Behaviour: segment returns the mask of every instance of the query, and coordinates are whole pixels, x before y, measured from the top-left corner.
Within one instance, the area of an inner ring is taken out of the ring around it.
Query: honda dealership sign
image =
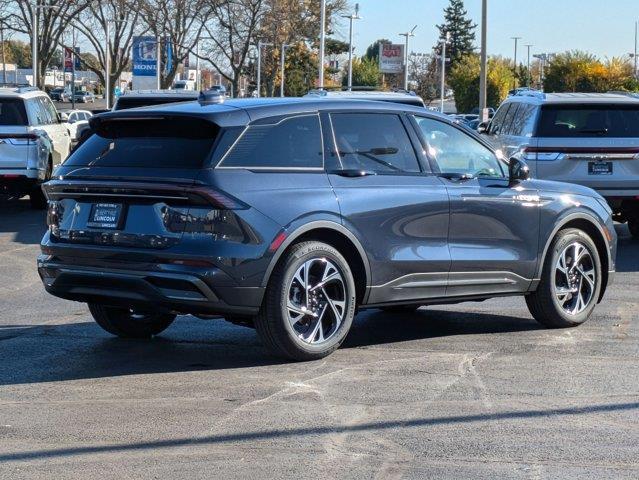
[[[133,65],[133,76],[156,76],[157,64],[157,43],[154,37],[148,36],[138,36],[133,39],[132,49]]]
[[[379,68],[381,73],[403,73],[404,45],[400,44],[379,44]]]

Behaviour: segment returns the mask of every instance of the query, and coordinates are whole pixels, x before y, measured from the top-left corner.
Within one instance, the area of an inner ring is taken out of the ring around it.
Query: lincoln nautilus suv
[[[279,357],[310,361],[331,354],[345,340],[357,311],[372,308],[407,311],[430,304],[478,301],[500,296],[524,296],[533,317],[547,327],[572,327],[587,321],[611,282],[615,268],[616,236],[608,203],[594,191],[583,186],[531,179],[525,160],[506,157],[473,132],[423,108],[385,102],[323,98],[230,100],[220,103],[204,98],[197,101],[100,114],[90,120],[93,133],[58,169],[44,188],[48,203],[48,229],[42,241],[38,267],[46,291],[61,298],[87,303],[96,322],[105,330],[120,337],[150,337],[164,331],[180,313],[205,318],[222,317],[231,322],[255,328],[266,346]]]

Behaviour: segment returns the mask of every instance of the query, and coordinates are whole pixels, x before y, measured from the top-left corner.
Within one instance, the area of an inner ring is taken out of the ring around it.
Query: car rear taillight
[[[524,147],[522,150],[522,159],[529,161],[552,161],[559,160],[563,154],[559,152],[553,152],[546,149],[541,149],[534,147]]]
[[[25,134],[17,133],[5,133],[0,135],[0,143],[4,142],[13,145],[29,145],[36,142],[39,137],[37,134],[31,133],[23,133]]]

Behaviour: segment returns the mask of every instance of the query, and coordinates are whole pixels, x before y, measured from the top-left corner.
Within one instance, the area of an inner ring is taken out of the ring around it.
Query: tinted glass
[[[498,134],[501,129],[504,119],[509,108],[511,104],[504,104],[498,109],[493,118],[490,124],[489,134]]]
[[[405,172],[420,172],[420,167],[409,137],[398,115],[390,114],[364,114],[332,114],[331,118],[336,142],[343,169],[348,169],[372,171],[380,173]]]
[[[26,101],[27,111],[32,125],[43,125],[48,123],[48,116],[42,106],[41,102],[36,98],[31,98]]]
[[[504,177],[502,166],[495,154],[475,139],[456,128],[440,121],[422,117],[415,117],[418,124],[424,135],[427,145],[427,151],[429,156],[435,163],[441,173],[491,177]]]
[[[66,161],[64,165],[77,166],[110,167],[185,168],[199,168],[208,161],[219,129],[214,125],[199,121],[170,119],[166,121],[154,120],[118,122],[114,121],[102,126],[77,149]]]
[[[614,137],[618,138],[639,137],[639,105],[593,105],[583,104],[581,105],[543,105],[537,135],[543,137]]]
[[[503,122],[502,126],[499,133],[503,135],[512,135],[512,130],[513,122],[517,114],[520,109],[520,103],[512,103],[505,116]]]
[[[273,125],[253,125],[246,130],[224,159],[221,165],[225,167],[271,168],[323,168],[323,162],[321,132],[318,115],[305,115],[287,118]]]
[[[49,119],[49,123],[53,124],[58,123],[58,115],[57,110],[51,101],[48,97],[40,97],[40,99]]]
[[[511,127],[511,135],[520,136],[524,136],[531,137],[533,132],[536,109],[535,105],[522,103],[513,120]]]
[[[23,99],[11,98],[0,98],[0,125],[5,126],[24,126],[28,125],[28,119]]]

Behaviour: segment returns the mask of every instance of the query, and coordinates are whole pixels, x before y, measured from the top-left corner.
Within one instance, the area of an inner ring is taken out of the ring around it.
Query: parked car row
[[[66,88],[59,87],[53,89],[49,92],[49,96],[53,101],[64,102],[72,102],[72,97],[70,89]],[[95,95],[92,93],[81,89],[77,89],[73,96],[73,101],[80,103],[95,103]]]

